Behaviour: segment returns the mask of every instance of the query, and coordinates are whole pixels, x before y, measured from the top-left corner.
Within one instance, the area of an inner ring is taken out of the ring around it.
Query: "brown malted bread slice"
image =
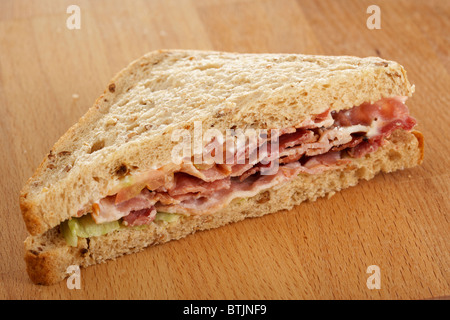
[[[60,231],[60,224],[109,194],[124,176],[159,168],[171,161],[171,152],[177,143],[171,140],[172,133],[179,128],[193,132],[194,122],[201,121],[203,132],[212,127],[222,132],[230,128],[261,128],[274,129],[294,127],[314,115],[351,108],[366,102],[372,103],[384,98],[413,95],[414,87],[407,81],[405,69],[397,63],[376,58],[313,56],[294,54],[247,54],[201,51],[167,50],[152,52],[133,62],[112,80],[105,91],[83,117],[60,138],[24,187],[20,196],[20,204],[26,227],[31,234],[25,241],[25,257],[28,273],[34,283],[51,284],[64,279],[67,266],[75,264],[85,267],[140,250],[151,245],[181,238],[198,231],[214,228],[249,217],[256,217],[284,209],[289,209],[305,200],[313,200],[356,184],[359,179],[370,179],[379,172],[389,172],[414,166],[420,163],[423,157],[423,141],[421,133],[397,130],[389,137],[386,144],[375,151],[344,166],[318,174],[301,174],[288,182],[263,191],[245,200],[235,199],[228,206],[210,214],[184,216],[175,223],[155,222],[141,228],[125,227],[103,236],[79,239],[76,248],[67,245]]]

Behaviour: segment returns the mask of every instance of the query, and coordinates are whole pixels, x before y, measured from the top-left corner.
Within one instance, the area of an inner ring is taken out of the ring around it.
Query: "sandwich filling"
[[[406,97],[384,98],[374,103],[365,103],[339,112],[327,110],[304,121],[294,127],[279,129],[277,137],[278,148],[275,152],[270,147],[274,140],[269,136],[259,136],[257,144],[246,143],[237,148],[232,155],[234,161],[223,163],[214,163],[197,165],[189,161],[177,165],[173,164],[136,175],[127,176],[112,194],[94,203],[91,212],[80,212],[80,217],[90,213],[94,223],[100,225],[120,221],[122,226],[137,226],[149,224],[157,220],[174,221],[173,217],[195,215],[211,214],[223,208],[234,199],[251,197],[266,189],[277,187],[300,175],[318,174],[328,170],[338,169],[352,162],[352,159],[363,157],[387,143],[387,139],[396,129],[411,130],[417,122],[410,115],[405,103]],[[255,153],[259,153],[255,161],[251,161]],[[218,142],[213,140],[206,148]],[[270,172],[270,168],[277,169]]]

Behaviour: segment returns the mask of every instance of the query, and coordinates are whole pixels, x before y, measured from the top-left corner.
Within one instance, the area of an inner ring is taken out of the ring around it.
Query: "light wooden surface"
[[[381,30],[368,30],[366,8],[375,1],[208,0],[152,1],[137,0],[71,1],[42,0],[36,1],[1,0],[0,5],[0,169],[1,178],[0,298],[7,299],[101,299],[105,298],[172,299],[422,299],[450,296],[449,153],[450,49],[450,1],[376,1],[381,10]],[[303,204],[291,211],[248,220],[218,229],[204,232],[101,265],[82,270],[81,290],[68,290],[65,281],[50,287],[35,286],[28,280],[23,259],[23,241],[27,235],[19,210],[18,195],[22,186],[54,143],[88,108],[102,92],[112,76],[130,62],[147,52],[159,48],[206,49],[245,52],[277,52],[366,56],[377,55],[404,64],[410,79],[416,86],[416,92],[408,104],[426,139],[426,155],[422,167],[379,177],[343,191],[331,198]],[[81,30],[66,29],[67,7],[76,2],[81,10]],[[381,271],[381,290],[369,290],[366,285],[368,265],[378,265]]]

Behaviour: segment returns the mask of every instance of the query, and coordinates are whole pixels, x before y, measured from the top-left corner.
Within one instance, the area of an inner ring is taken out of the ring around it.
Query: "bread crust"
[[[423,135],[420,131],[414,130],[413,129],[412,133],[416,138],[418,142],[418,147],[420,151],[420,155],[419,160],[417,164],[419,165],[423,162],[424,156],[424,139]]]
[[[25,243],[25,259],[29,276],[32,281],[37,284],[50,285],[62,280],[66,277],[65,271],[68,266],[74,264],[83,267],[104,262],[110,259],[114,259],[123,255],[139,251],[146,247],[173,240],[182,238],[197,231],[212,229],[251,217],[258,217],[284,209],[290,209],[294,206],[308,200],[312,201],[345,188],[356,185],[360,179],[370,179],[380,172],[390,172],[415,166],[421,163],[423,156],[423,138],[420,132],[416,131],[412,132],[397,130],[391,135],[386,145],[360,159],[354,159],[350,164],[339,170],[331,170],[318,175],[302,174],[282,186],[263,191],[251,198],[244,200],[236,199],[225,208],[213,214],[200,216],[192,216],[174,224],[159,224],[153,223],[146,228],[129,228],[121,229],[105,236],[92,238],[88,240],[80,238],[76,248],[68,247],[59,231],[59,227],[54,228],[42,235],[28,237]]]

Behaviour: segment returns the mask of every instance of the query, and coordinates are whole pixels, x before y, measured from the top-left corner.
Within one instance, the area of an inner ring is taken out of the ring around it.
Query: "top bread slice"
[[[411,96],[414,90],[407,79],[405,70],[398,63],[374,57],[362,58],[346,56],[317,56],[294,54],[244,54],[207,51],[162,50],[149,53],[129,65],[113,78],[104,92],[82,118],[59,139],[21,191],[20,204],[26,227],[32,235],[41,234],[73,216],[83,207],[87,207],[107,194],[124,174],[158,168],[170,162],[172,149],[178,143],[171,140],[171,133],[177,129],[193,130],[195,121],[201,121],[203,132],[213,127],[221,132],[231,128],[260,128],[270,129],[291,127],[314,114],[319,114],[328,109],[335,110],[347,109],[365,102],[374,102],[384,97]]]

